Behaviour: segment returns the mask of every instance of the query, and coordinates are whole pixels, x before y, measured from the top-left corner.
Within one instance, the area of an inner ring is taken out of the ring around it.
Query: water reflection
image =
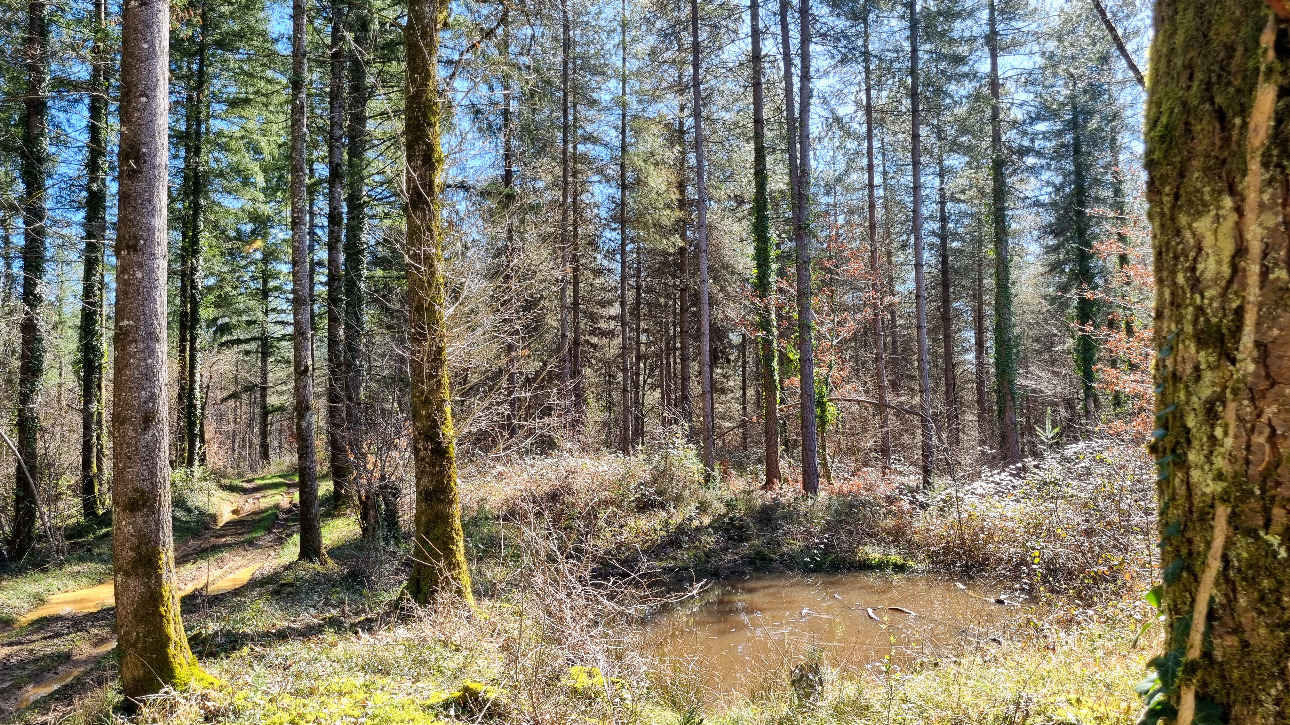
[[[921,659],[934,657],[965,640],[988,640],[1004,620],[1018,612],[951,580],[919,575],[881,575],[865,573],[811,577],[776,576],[722,583],[702,596],[652,620],[645,629],[646,642],[669,669],[688,669],[705,689],[723,694],[749,694],[765,682],[785,683],[789,669],[813,646],[823,651],[828,665],[844,672],[861,668],[889,666],[907,667]]]

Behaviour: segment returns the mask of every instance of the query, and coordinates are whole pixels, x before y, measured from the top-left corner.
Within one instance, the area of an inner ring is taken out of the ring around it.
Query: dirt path
[[[89,587],[52,596],[46,602],[19,618],[12,627],[0,631],[0,718],[18,711],[83,675],[115,648],[112,580]],[[280,485],[254,485],[220,507],[213,527],[184,543],[177,552],[181,597],[192,595],[212,596],[234,590],[246,584],[273,556],[292,528],[293,489]]]

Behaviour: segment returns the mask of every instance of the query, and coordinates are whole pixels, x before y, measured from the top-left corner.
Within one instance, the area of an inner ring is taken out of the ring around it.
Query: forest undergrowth
[[[541,723],[1130,723],[1140,708],[1132,687],[1142,678],[1155,633],[1138,634],[1155,613],[1142,599],[1152,570],[1150,465],[1135,447],[1099,440],[1063,448],[1015,473],[1000,473],[923,495],[906,492],[914,475],[842,477],[813,501],[788,490],[762,491],[755,480],[727,467],[721,484],[707,486],[693,449],[679,443],[639,456],[575,456],[475,465],[463,475],[463,516],[478,597],[474,609],[450,600],[428,610],[413,610],[399,598],[408,565],[402,533],[366,542],[352,516],[332,516],[323,528],[332,563],[322,566],[295,563],[295,537],[242,589],[184,605],[193,651],[223,686],[207,691],[162,694],[135,716],[139,722],[410,723],[443,721]],[[858,673],[831,676],[825,659],[818,687],[794,687],[789,675],[804,653],[787,654],[777,677],[734,701],[705,690],[692,664],[654,660],[641,638],[639,622],[716,580],[779,573],[807,576],[860,569],[949,576],[1020,602],[1005,631],[910,661],[885,659]],[[120,717],[114,662],[109,657],[77,682],[12,721],[98,723]]]

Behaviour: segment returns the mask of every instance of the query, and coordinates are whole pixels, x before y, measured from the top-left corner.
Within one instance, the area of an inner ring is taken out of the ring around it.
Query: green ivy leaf
[[[1146,602],[1150,604],[1155,609],[1159,611],[1161,604],[1161,599],[1163,591],[1162,585],[1158,584],[1149,589],[1144,598]]]
[[[1181,558],[1177,558],[1166,567],[1163,572],[1163,579],[1165,584],[1173,584],[1179,577],[1185,565],[1185,561]]]
[[[1193,725],[1222,725],[1223,721],[1222,719],[1223,709],[1221,705],[1208,700],[1197,700],[1195,708],[1195,714],[1193,720]]]

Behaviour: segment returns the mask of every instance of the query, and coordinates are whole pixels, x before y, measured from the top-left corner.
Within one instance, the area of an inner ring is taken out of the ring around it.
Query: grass
[[[465,501],[466,528],[480,603],[470,610],[449,602],[429,610],[409,611],[398,597],[406,573],[403,548],[364,544],[353,517],[326,519],[322,533],[332,564],[298,564],[298,536],[289,536],[246,588],[184,605],[193,651],[223,686],[215,690],[164,695],[138,714],[139,723],[332,723],[512,722],[755,725],[914,725],[1129,725],[1140,709],[1133,689],[1145,672],[1155,641],[1132,641],[1149,609],[1137,599],[1140,581],[1119,567],[1066,580],[1057,576],[1082,554],[1035,537],[1036,528],[1018,523],[1017,507],[966,519],[983,532],[975,561],[1002,561],[1007,568],[1021,550],[1043,593],[1020,626],[998,640],[966,644],[902,666],[889,659],[843,677],[826,678],[823,689],[805,696],[790,685],[789,668],[740,700],[723,700],[703,691],[686,672],[655,663],[635,636],[632,617],[641,610],[643,591],[614,583],[623,571],[665,588],[680,575],[734,575],[759,571],[904,570],[929,567],[961,550],[965,538],[931,513],[903,507],[885,494],[830,495],[815,501],[760,495],[745,488],[707,489],[682,455],[661,464],[637,458],[532,462],[475,476]],[[106,722],[118,697],[114,679],[81,691],[77,706],[53,704],[21,716],[16,722]],[[225,485],[232,491],[287,482],[277,476]],[[1011,521],[1025,541],[1006,539],[998,521]],[[919,548],[937,540],[942,548]]]
[[[16,565],[0,565],[0,624],[9,625],[56,594],[94,586],[112,577],[110,527],[84,526],[79,528],[84,538],[69,542],[72,553],[63,558],[41,561],[33,560]],[[210,529],[222,507],[247,494],[280,495],[296,482],[294,474],[275,474],[251,479],[218,481],[204,470],[194,477],[182,470],[175,473],[174,488],[174,531],[176,547]],[[204,562],[225,553],[231,546],[257,539],[269,531],[278,515],[275,507],[271,507],[255,515],[254,524],[240,541],[198,552],[189,564]]]

